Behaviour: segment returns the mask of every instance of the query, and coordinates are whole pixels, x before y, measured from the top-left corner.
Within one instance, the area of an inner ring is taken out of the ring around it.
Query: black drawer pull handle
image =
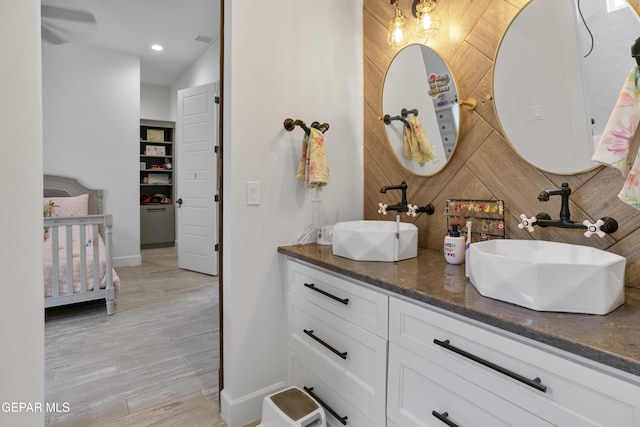
[[[546,393],[547,389],[547,386],[543,385],[540,378],[536,378],[532,380],[486,360],[465,351],[450,344],[450,340],[441,341],[435,338],[432,342],[444,348],[476,362],[505,375],[536,389]]]
[[[315,287],[314,283],[308,284],[310,283],[304,283],[304,286],[313,290],[321,294],[331,298],[343,304],[348,305],[349,300],[348,298],[342,299],[323,290]]]
[[[338,421],[342,423],[340,424],[347,425],[347,421],[348,417],[346,416],[342,417],[338,414],[330,407],[313,393],[313,387],[309,387],[303,386],[304,390],[312,397],[325,409],[338,420]]]
[[[451,427],[460,427],[459,425],[448,419],[449,414],[447,412],[439,413],[433,409],[432,414],[432,415],[447,425]]]
[[[318,342],[337,355],[343,359],[347,359],[347,352],[341,352],[336,349],[335,348],[313,334],[314,330],[309,330],[303,329],[303,332]]]

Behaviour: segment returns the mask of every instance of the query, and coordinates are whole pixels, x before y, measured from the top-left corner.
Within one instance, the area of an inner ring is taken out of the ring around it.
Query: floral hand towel
[[[611,114],[599,143],[591,160],[617,168],[623,175],[627,176],[626,182],[618,196],[621,200],[635,207],[640,209],[640,182],[638,178],[640,174],[640,156],[636,155],[632,165],[632,154],[630,150],[640,119],[640,67],[634,65],[624,84],[615,106]]]
[[[411,115],[407,119],[409,127],[404,126],[403,137],[403,151],[405,159],[413,159],[420,163],[424,163],[435,158],[435,154],[432,149],[423,130],[422,123],[418,117]]]
[[[310,189],[319,188],[327,185],[329,178],[329,170],[326,157],[326,152],[324,142],[324,134],[318,129],[311,127],[308,134],[305,132],[302,144],[301,153],[298,165],[297,178],[303,179],[306,187]]]

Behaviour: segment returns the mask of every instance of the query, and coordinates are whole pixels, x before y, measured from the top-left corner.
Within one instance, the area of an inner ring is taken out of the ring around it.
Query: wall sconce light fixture
[[[398,4],[400,0],[391,0],[391,4],[395,4],[395,16],[390,22],[388,36],[387,40],[389,45],[395,50],[399,50],[407,44],[409,40],[409,33],[406,26],[406,21]]]
[[[416,36],[425,42],[434,37],[439,33],[440,21],[439,15],[436,11],[436,0],[420,0],[419,3],[415,4],[416,28]]]

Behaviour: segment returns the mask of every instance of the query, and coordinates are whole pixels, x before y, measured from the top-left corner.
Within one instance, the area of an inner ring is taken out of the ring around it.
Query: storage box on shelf
[[[173,190],[175,161],[174,156],[174,144],[175,124],[171,122],[148,120],[141,120],[140,131],[140,175],[139,179],[140,195],[141,247],[145,248],[169,246],[173,246],[175,241],[175,229],[174,194]]]

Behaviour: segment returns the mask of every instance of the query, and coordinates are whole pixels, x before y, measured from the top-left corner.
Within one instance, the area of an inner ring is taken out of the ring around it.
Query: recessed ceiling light
[[[151,46],[152,49],[156,51],[162,51],[163,49],[163,47],[161,45],[155,44]]]

